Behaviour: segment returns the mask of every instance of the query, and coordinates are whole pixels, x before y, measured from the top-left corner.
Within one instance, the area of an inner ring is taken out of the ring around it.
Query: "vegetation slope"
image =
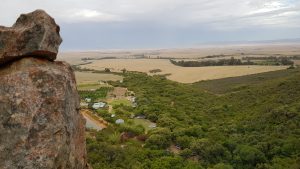
[[[148,76],[142,73],[125,73],[123,84],[113,82],[113,86],[124,86],[136,93],[138,105],[135,109],[123,106],[123,115],[133,113],[137,115],[144,115],[150,120],[157,123],[157,128],[145,133],[141,126],[130,127],[126,126],[112,125],[107,129],[99,132],[93,131],[88,131],[87,142],[88,160],[94,169],[112,168],[175,169],[199,169],[203,168],[224,169],[250,169],[254,168],[261,169],[300,169],[300,69],[254,75],[250,77],[237,77],[225,82],[223,89],[220,81],[201,82],[193,84],[182,84],[171,81],[162,76]],[[135,137],[125,140],[120,139],[122,132],[132,133]],[[109,120],[106,112],[98,112]],[[172,151],[171,146],[177,147],[178,151]],[[263,77],[253,83],[257,76]]]

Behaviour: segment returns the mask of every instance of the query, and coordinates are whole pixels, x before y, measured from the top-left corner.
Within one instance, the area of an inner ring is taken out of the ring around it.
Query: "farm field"
[[[88,51],[80,52],[62,52],[58,54],[58,60],[65,61],[73,65],[78,64],[85,63],[80,59],[85,58],[102,58],[106,57],[127,58],[138,58],[143,56],[153,58],[161,57],[166,58],[201,58],[210,55],[218,55],[222,54],[227,55],[233,55],[238,58],[242,53],[246,55],[264,56],[267,55],[300,55],[300,43],[270,43],[268,44],[232,44],[226,45],[222,44],[218,45],[202,45],[198,47],[191,48],[159,49],[151,49],[113,50]]]
[[[99,60],[87,65],[82,65],[81,68],[86,68],[98,70],[103,70],[108,67],[111,71],[118,72],[125,68],[126,70],[133,71],[143,72],[152,75],[154,74],[149,73],[150,70],[159,69],[163,71],[157,74],[171,74],[167,78],[171,80],[183,83],[191,83],[204,80],[220,79],[221,78],[234,77],[247,75],[259,73],[279,70],[286,69],[286,66],[255,66],[257,65],[249,66],[223,66],[201,67],[181,67],[171,64],[169,60],[161,59],[109,59],[105,60]]]
[[[98,89],[102,87],[110,87],[110,85],[106,84],[92,83],[94,84],[78,84],[77,87],[78,90],[93,90]]]
[[[94,84],[99,82],[97,81],[118,81],[123,79],[123,77],[121,76],[116,75],[112,74],[99,73],[85,72],[75,72],[75,76],[77,81],[77,84],[81,85],[84,84]]]

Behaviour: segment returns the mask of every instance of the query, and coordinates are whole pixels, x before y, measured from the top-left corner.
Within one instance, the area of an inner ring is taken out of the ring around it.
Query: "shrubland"
[[[213,81],[193,84],[182,84],[171,81],[162,76],[149,76],[145,74],[128,72],[124,74],[124,83],[113,82],[113,86],[123,86],[136,93],[138,106],[132,110],[123,105],[119,106],[120,109],[126,110],[136,115],[145,115],[147,119],[157,123],[157,128],[145,132],[141,126],[112,125],[103,131],[88,131],[87,140],[88,161],[95,169],[112,168],[177,169],[200,169],[204,168],[215,169],[254,169],[282,169],[286,168],[295,169],[300,169],[300,69],[277,71],[281,76],[270,73],[262,74],[258,83],[252,83],[253,77],[249,77],[241,80],[233,78],[232,85],[227,80],[223,91],[216,90],[223,84],[216,85]],[[120,138],[123,132],[133,133],[132,137],[124,141]],[[178,154],[171,150],[172,145],[177,148]],[[229,88],[234,85],[246,87]],[[210,88],[206,86],[211,84]]]

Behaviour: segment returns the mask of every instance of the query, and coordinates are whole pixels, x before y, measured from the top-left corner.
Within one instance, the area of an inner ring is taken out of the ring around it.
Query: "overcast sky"
[[[250,41],[300,38],[300,0],[1,0],[0,13],[0,24],[6,26],[11,26],[21,13],[27,13],[37,9],[44,9],[54,18],[61,27],[61,34],[64,40],[62,47],[63,50],[83,50],[106,49],[135,48],[157,48],[180,47],[189,47],[208,42],[241,41]]]

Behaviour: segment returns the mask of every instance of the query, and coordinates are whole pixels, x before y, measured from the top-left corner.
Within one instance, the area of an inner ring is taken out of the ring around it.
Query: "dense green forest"
[[[157,123],[157,128],[147,132],[140,126],[127,126],[126,123],[131,123],[129,118],[124,125],[112,125],[108,128],[98,132],[90,130],[87,133],[87,142],[88,160],[94,169],[106,169],[110,168],[117,169],[200,169],[204,168],[217,169],[300,169],[300,69],[292,69],[244,77],[239,77],[223,80],[224,86],[218,81],[209,81],[192,84],[182,84],[171,81],[162,76],[148,76],[142,73],[125,73],[123,83],[111,83],[115,86],[123,86],[136,93],[138,106],[134,108],[129,108],[124,105],[119,108],[123,110],[123,115],[131,113],[138,115],[145,115],[147,119]],[[127,139],[120,139],[123,132],[127,133]],[[105,116],[108,112],[102,111],[98,113]],[[177,151],[172,151],[171,146],[176,147]],[[253,78],[257,82],[253,84]],[[218,90],[219,86],[223,89]]]

